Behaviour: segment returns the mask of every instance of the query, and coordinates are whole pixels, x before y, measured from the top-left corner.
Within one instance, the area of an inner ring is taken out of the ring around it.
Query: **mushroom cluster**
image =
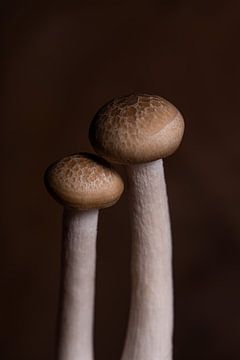
[[[172,154],[180,144],[184,130],[184,122],[181,114],[172,104],[158,95],[132,94],[111,100],[98,111],[94,117],[89,130],[89,139],[98,156],[81,153],[66,157],[50,166],[45,173],[45,184],[50,194],[64,206],[63,225],[63,262],[60,325],[57,351],[59,360],[94,360],[93,343],[94,285],[95,276],[96,245],[98,210],[112,205],[117,202],[123,191],[123,181],[110,163],[124,164],[127,172],[132,235],[132,289],[129,322],[122,356],[122,360],[172,360],[173,308],[172,257],[171,232],[165,179],[162,159]]]

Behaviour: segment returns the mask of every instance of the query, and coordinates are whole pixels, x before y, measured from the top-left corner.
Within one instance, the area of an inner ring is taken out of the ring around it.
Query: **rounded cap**
[[[67,156],[49,166],[45,173],[44,179],[47,190],[56,200],[65,206],[86,210],[86,209],[103,208],[113,205],[120,197],[124,188],[123,181],[117,172],[104,160],[94,155],[83,153]]]
[[[148,162],[169,156],[176,150],[180,143],[184,132],[184,122],[182,116],[175,106],[159,96],[142,94],[133,94],[113,99],[101,108],[95,116],[91,124],[89,132],[89,137],[92,145],[97,153],[110,161],[123,164],[138,163]]]

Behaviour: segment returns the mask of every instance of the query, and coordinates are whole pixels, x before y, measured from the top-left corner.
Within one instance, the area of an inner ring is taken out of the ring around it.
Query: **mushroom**
[[[172,259],[171,235],[168,204],[162,159],[172,154],[180,144],[184,130],[184,121],[179,111],[170,103],[161,97],[143,94],[134,94],[114,99],[101,108],[94,118],[89,131],[89,138],[96,152],[113,163],[126,164],[129,184],[130,211],[132,235],[132,290],[129,322],[122,360],[170,360],[172,356],[173,310]]]
[[[64,206],[63,217],[62,283],[61,290],[60,325],[58,338],[57,359],[62,360],[90,360],[94,359],[93,350],[93,331],[94,297],[96,250],[96,244],[98,213],[98,209],[106,208],[117,202],[123,191],[123,183],[117,172],[105,161],[94,155],[82,153],[68,156],[53,164],[45,172],[45,184],[48,191],[58,202]]]

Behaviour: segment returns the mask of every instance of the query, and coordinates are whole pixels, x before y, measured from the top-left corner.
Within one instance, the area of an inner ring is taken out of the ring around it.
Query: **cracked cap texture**
[[[156,95],[138,94],[132,94],[125,96],[115,98],[102,107],[95,116],[91,124],[89,132],[89,137],[92,145],[98,154],[112,162],[123,164],[140,163],[148,162],[169,156],[176,150],[180,143],[184,132],[184,122],[182,116],[175,106],[161,97]]]
[[[110,207],[120,198],[124,188],[123,182],[119,174],[104,160],[94,155],[82,153],[83,154],[75,154],[65,157],[49,166],[45,173],[44,179],[47,190],[56,200],[65,206],[67,206],[84,210],[89,209]]]

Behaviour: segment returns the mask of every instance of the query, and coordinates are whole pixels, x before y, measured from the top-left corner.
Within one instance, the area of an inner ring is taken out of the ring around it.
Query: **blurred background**
[[[176,153],[165,161],[165,165],[171,213],[174,251],[175,312],[174,360],[235,360],[239,357],[240,313],[240,240],[239,206],[240,201],[239,136],[240,127],[239,114],[240,53],[239,2],[190,0],[108,1],[13,1],[2,3],[3,60],[1,69],[3,82],[0,159],[2,168],[0,180],[1,202],[0,307],[0,360],[53,360],[59,287],[62,208],[46,193],[43,183],[43,171],[53,161],[67,154],[79,151],[92,151],[87,136],[89,123],[99,107],[114,96],[135,92],[158,94],[173,102],[185,116],[186,130],[182,145]],[[95,349],[97,360],[113,360],[120,359],[126,329],[130,295],[130,243],[126,193],[114,208],[102,210],[99,226],[96,295]]]

